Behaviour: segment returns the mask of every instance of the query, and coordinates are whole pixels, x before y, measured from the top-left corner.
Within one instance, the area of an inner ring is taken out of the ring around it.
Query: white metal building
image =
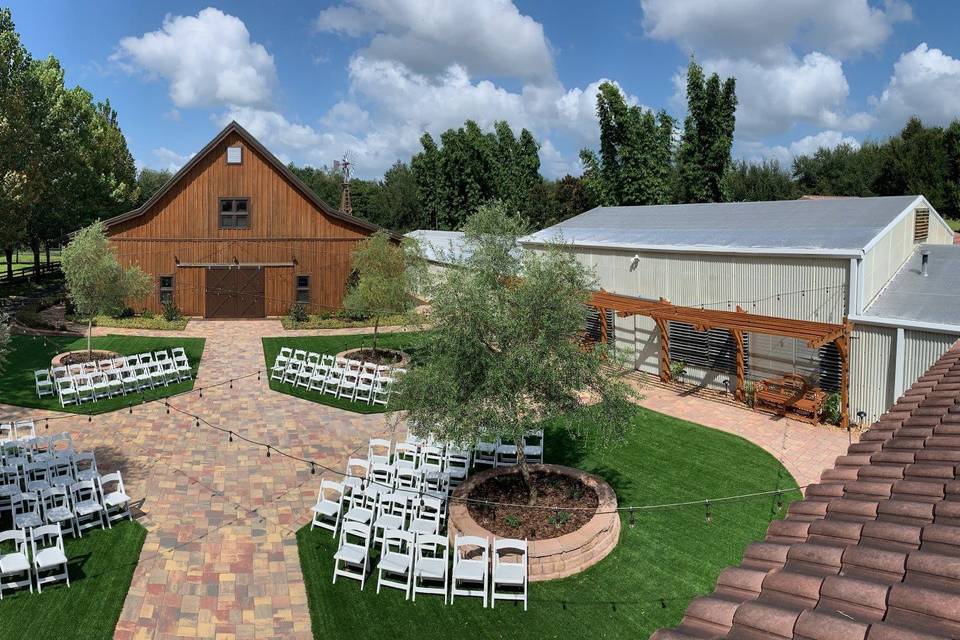
[[[953,296],[949,280],[960,260],[960,247],[953,248],[953,232],[922,195],[872,198],[803,199],[790,201],[597,208],[521,239],[522,246],[535,249],[551,242],[564,242],[597,274],[597,285],[610,292],[652,300],[662,297],[677,305],[750,312],[765,315],[833,323],[849,318],[855,326],[851,344],[850,416],[862,411],[871,422],[960,336],[960,297]],[[799,373],[824,388],[834,391],[839,383],[832,346],[813,350],[793,339],[751,334],[744,336],[748,378],[761,379],[785,373]],[[670,358],[687,362],[687,381],[718,388],[730,379],[734,347],[728,332],[695,332],[691,327],[670,323]],[[640,316],[615,319],[615,345],[621,351],[633,354],[637,369],[657,374],[659,366],[659,335],[653,320]],[[928,250],[928,276],[915,275],[922,250]],[[923,305],[911,297],[918,277],[924,281]]]

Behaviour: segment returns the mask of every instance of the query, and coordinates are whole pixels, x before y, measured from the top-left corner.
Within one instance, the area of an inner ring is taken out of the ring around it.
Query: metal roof
[[[443,264],[452,264],[461,262],[469,256],[470,252],[466,245],[464,232],[431,230],[416,230],[407,233],[406,237],[412,238],[418,241],[425,257],[428,261]]]
[[[918,200],[920,196],[892,196],[886,197],[787,200],[781,201],[639,206],[598,207],[556,225],[521,238],[521,242],[533,244],[561,241],[573,245],[641,250],[858,255],[879,235]]]
[[[960,245],[920,245],[862,315],[869,317],[891,318],[934,323],[960,325],[960,290],[957,286],[957,279],[960,272]],[[927,277],[921,274],[921,254],[925,250],[929,256]]]

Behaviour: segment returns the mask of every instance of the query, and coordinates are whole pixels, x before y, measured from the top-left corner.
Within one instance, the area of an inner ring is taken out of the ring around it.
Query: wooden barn
[[[159,312],[166,301],[173,301],[185,315],[212,318],[253,318],[286,314],[295,302],[303,303],[313,312],[340,308],[351,271],[351,252],[359,242],[378,230],[377,226],[344,213],[323,202],[276,157],[236,122],[232,122],[186,164],[170,181],[139,208],[104,221],[112,245],[121,265],[138,265],[155,281],[154,291],[145,301],[134,301],[132,306]]]

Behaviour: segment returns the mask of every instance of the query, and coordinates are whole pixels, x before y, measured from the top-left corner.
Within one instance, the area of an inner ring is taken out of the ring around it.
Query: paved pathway
[[[101,468],[121,470],[148,534],[115,634],[115,638],[310,638],[310,623],[294,532],[307,521],[321,474],[312,477],[309,468],[275,454],[267,459],[265,450],[204,428],[198,428],[186,417],[155,403],[95,417],[89,424],[83,415],[52,422],[47,433],[70,430],[79,449],[96,451]],[[348,454],[364,447],[368,438],[389,428],[383,415],[361,416],[269,391],[266,375],[246,379],[199,394],[198,388],[264,368],[261,337],[271,335],[355,333],[359,330],[284,332],[276,320],[256,321],[191,321],[183,335],[205,337],[207,341],[194,393],[174,399],[170,404],[204,417],[212,423],[241,431],[295,454],[341,468]],[[846,434],[790,421],[772,421],[765,416],[698,398],[682,397],[670,391],[646,387],[646,407],[741,435],[779,457],[801,485],[812,481],[846,449]],[[0,405],[0,415],[44,415],[38,411]],[[166,335],[170,333],[101,329],[96,332]]]

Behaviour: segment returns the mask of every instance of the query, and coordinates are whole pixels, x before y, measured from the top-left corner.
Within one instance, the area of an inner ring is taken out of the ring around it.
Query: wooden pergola
[[[735,398],[745,402],[745,360],[743,336],[749,332],[800,339],[810,348],[817,348],[833,342],[840,358],[841,427],[846,428],[849,423],[849,341],[853,326],[846,318],[843,323],[837,324],[785,318],[747,313],[738,306],[736,311],[716,310],[674,305],[665,299],[650,301],[600,290],[592,294],[590,302],[599,311],[601,338],[606,343],[608,331],[606,311],[611,310],[621,317],[640,315],[652,318],[657,325],[660,335],[660,378],[667,383],[670,379],[669,338],[666,322],[673,321],[690,324],[698,331],[717,329],[729,331],[736,346],[736,383]]]

